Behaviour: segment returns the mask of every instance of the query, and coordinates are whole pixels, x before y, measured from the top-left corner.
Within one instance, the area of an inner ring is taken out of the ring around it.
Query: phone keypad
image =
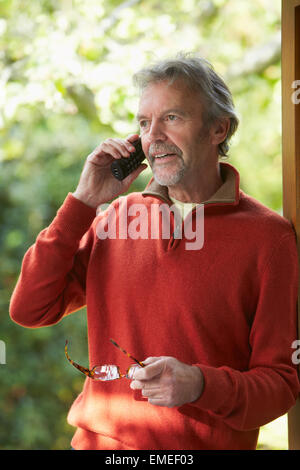
[[[146,158],[143,152],[141,143],[140,139],[133,144],[135,146],[136,150],[131,156],[126,158],[122,157],[121,159],[117,160],[112,163],[111,168],[112,173],[117,179],[122,180],[138,167],[142,162]]]

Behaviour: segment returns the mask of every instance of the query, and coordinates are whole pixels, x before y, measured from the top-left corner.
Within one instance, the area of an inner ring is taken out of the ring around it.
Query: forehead
[[[182,109],[183,112],[202,111],[203,107],[200,93],[189,88],[188,85],[181,80],[177,80],[176,82],[170,84],[168,81],[162,81],[149,84],[143,91],[140,98],[138,115],[144,114],[146,112],[162,112],[166,109]]]

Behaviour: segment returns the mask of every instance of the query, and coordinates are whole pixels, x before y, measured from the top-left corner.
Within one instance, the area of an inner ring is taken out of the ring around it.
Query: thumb
[[[163,358],[155,357],[150,357],[143,361],[143,364],[145,364],[145,368],[140,368],[136,370],[134,375],[134,379],[143,381],[146,380],[150,380],[155,377],[159,375],[164,370],[165,366],[165,362]]]

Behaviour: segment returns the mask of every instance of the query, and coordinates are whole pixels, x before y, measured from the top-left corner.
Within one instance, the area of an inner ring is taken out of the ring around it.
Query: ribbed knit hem
[[[129,447],[125,444],[120,441],[113,438],[89,431],[78,427],[75,433],[71,442],[71,446],[76,450],[136,450]]]

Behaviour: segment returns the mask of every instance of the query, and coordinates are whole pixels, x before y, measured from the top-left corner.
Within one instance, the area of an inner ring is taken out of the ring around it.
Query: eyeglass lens
[[[139,366],[134,364],[127,370],[126,374],[122,375],[120,372],[119,367],[115,365],[104,365],[95,367],[93,376],[94,380],[98,380],[105,381],[114,380],[119,378],[124,377],[131,379],[133,379],[135,369],[141,367]]]

